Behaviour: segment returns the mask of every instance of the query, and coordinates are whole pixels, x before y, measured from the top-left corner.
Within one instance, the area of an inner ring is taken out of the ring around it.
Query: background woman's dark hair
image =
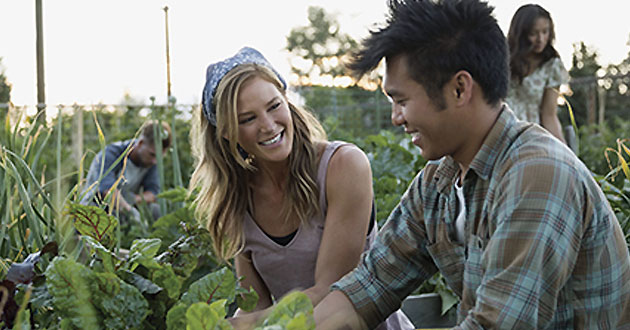
[[[417,0],[389,0],[389,13],[385,27],[370,32],[370,36],[363,41],[361,49],[354,56],[348,67],[358,76],[372,70],[383,58],[387,59],[406,54],[411,77],[423,87],[439,108],[444,108],[444,99],[442,89],[455,73],[461,70],[467,71],[480,86],[486,101],[490,104],[496,104],[506,97],[509,82],[508,49],[505,36],[492,13],[494,8],[481,1],[459,0],[439,0],[435,1]]]
[[[533,47],[529,40],[528,36],[535,23],[538,18],[544,18],[549,20],[550,24],[549,39],[546,46],[541,53],[542,57],[541,65],[551,59],[559,56],[557,50],[552,46],[555,39],[555,31],[553,21],[548,11],[536,4],[529,4],[520,7],[513,16],[508,33],[508,42],[510,54],[510,70],[512,79],[516,79],[520,83],[530,70],[527,58]]]

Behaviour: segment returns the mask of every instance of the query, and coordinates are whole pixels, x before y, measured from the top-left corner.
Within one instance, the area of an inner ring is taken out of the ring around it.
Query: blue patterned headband
[[[216,127],[216,110],[213,104],[213,100],[215,95],[217,86],[221,80],[227,73],[238,65],[251,63],[264,66],[272,70],[281,82],[285,90],[287,88],[287,84],[280,74],[276,71],[260,52],[250,47],[243,47],[236,55],[208,66],[206,74],[206,81],[202,95],[202,100],[203,112],[208,121],[214,126]]]

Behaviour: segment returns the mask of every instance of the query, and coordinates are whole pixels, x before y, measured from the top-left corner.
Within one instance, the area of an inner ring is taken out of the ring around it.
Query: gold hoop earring
[[[245,160],[245,161],[248,165],[252,165],[255,159],[255,158],[252,154],[248,154]]]

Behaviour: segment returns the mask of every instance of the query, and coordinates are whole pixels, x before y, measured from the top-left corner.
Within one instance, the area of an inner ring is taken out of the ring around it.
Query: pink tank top
[[[273,241],[257,224],[248,212],[245,216],[244,223],[244,229],[245,245],[243,253],[251,253],[251,258],[253,265],[275,300],[294,290],[302,290],[314,286],[315,267],[325,224],[325,216],[327,209],[326,191],[325,187],[327,170],[331,157],[338,148],[349,143],[334,141],[327,145],[321,157],[317,174],[317,181],[320,192],[319,197],[319,202],[322,213],[310,219],[310,223],[306,225],[302,224],[298,227],[297,232],[289,243],[283,246]],[[396,319],[394,323],[384,327],[385,323],[377,329],[413,329],[411,324],[400,310],[389,317]],[[377,226],[375,225],[367,236],[364,251],[369,249],[377,234]],[[404,326],[404,321],[408,323],[408,327]]]

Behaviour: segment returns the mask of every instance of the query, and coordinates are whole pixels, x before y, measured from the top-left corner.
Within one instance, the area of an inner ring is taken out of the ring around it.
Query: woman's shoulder
[[[364,153],[361,149],[354,144],[349,142],[338,140],[331,141],[316,141],[315,144],[319,160],[323,155],[328,154],[329,158],[333,157],[333,156],[338,154],[355,153]]]
[[[341,172],[354,171],[367,166],[369,168],[370,165],[367,156],[364,151],[357,146],[351,143],[343,141],[330,141],[327,145],[327,149],[332,149],[329,162],[329,170],[337,171]]]
[[[543,70],[549,74],[552,73],[563,72],[567,72],[568,75],[568,73],[560,57],[553,57],[545,62],[541,67]]]
[[[547,86],[555,86],[567,83],[569,80],[569,74],[564,65],[560,57],[553,57],[543,64],[543,69],[548,79]]]
[[[364,151],[354,144],[346,141],[334,140],[336,141],[321,141],[315,142],[317,153],[318,151],[318,166],[321,171],[324,167],[327,168],[326,172],[340,172],[344,173],[348,171],[352,171],[365,166],[369,167],[369,161]],[[322,162],[326,162],[325,166]]]
[[[556,56],[557,57],[553,57],[546,61],[543,65],[543,67],[552,68],[562,67],[564,70],[564,66],[563,62],[560,57]]]
[[[332,158],[342,158],[355,156],[360,155],[365,155],[364,151],[353,143],[340,140],[334,140],[332,141],[322,141],[318,147],[318,150],[320,150],[320,154],[330,153]]]

